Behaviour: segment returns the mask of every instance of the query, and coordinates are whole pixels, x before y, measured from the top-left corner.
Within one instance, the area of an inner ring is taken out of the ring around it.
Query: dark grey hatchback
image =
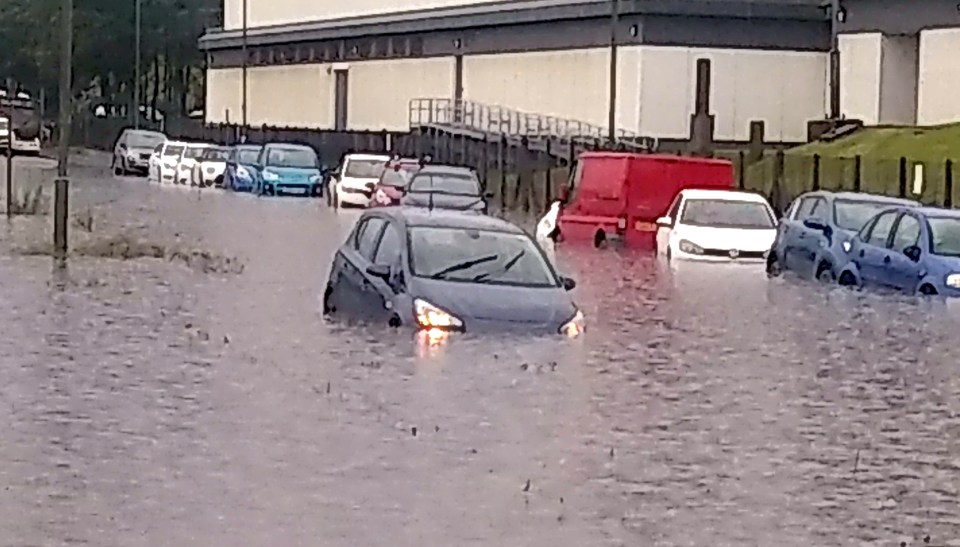
[[[405,194],[400,201],[401,205],[434,209],[445,209],[486,213],[488,208],[487,199],[492,196],[483,193],[479,179],[475,171],[471,168],[441,165],[427,165],[415,173],[407,187]]]
[[[522,331],[579,336],[585,329],[584,317],[567,293],[576,286],[573,280],[558,275],[543,251],[530,236],[514,225],[496,218],[468,213],[417,208],[397,207],[370,209],[361,216],[347,240],[335,256],[323,299],[324,314],[355,320],[428,331]]]

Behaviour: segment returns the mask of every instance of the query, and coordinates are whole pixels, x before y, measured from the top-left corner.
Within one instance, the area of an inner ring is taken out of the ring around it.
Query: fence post
[[[903,198],[907,198],[907,161],[905,157],[901,157],[899,165],[899,197]]]
[[[746,160],[746,153],[742,150],[740,150],[738,156],[739,154],[739,163],[738,184],[738,188],[741,190],[745,188],[745,182]]]
[[[783,212],[782,197],[782,186],[785,170],[785,155],[783,149],[779,149],[776,153],[775,160],[775,176],[771,190],[770,201],[779,218]]]
[[[861,192],[861,183],[862,158],[859,154],[855,157],[854,170],[854,192]]]
[[[820,191],[820,169],[821,159],[819,154],[814,154],[813,159],[812,186],[812,191]]]
[[[13,190],[13,145],[12,143],[13,137],[12,120],[8,134],[8,138],[6,154],[6,216],[9,218],[12,212]]]
[[[945,163],[944,204],[944,208],[952,208],[953,204],[952,196],[953,192],[953,162],[951,159],[947,159]]]
[[[467,138],[465,133],[461,133],[460,150],[460,161],[462,165],[466,166],[468,165],[467,152],[467,148],[466,144],[467,142]]]
[[[498,143],[498,167],[500,175],[500,188],[501,208],[504,204],[504,199],[506,184],[506,161],[505,157],[506,149],[506,135],[502,135]]]
[[[546,143],[547,167],[545,177],[544,202],[545,207],[549,208],[552,196],[552,174],[553,168],[552,145],[552,139],[547,139]]]

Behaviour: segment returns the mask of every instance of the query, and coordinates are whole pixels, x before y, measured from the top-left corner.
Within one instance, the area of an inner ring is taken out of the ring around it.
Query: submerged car
[[[167,141],[161,145],[159,153],[150,159],[150,166],[148,176],[148,180],[155,180],[159,183],[176,183],[177,170],[180,158],[187,145],[185,142]]]
[[[120,176],[135,173],[147,174],[150,166],[151,155],[155,148],[163,144],[167,139],[163,133],[147,130],[125,129],[121,134],[115,144],[113,156],[113,166],[114,174]]]
[[[916,201],[862,193],[818,191],[801,195],[793,202],[780,222],[776,239],[767,260],[767,273],[771,276],[777,276],[787,269],[805,277],[829,282],[836,280],[850,258],[846,249],[859,230],[880,211],[892,207],[911,207],[920,206]]]
[[[287,194],[309,196],[322,196],[322,172],[318,156],[310,146],[291,144],[266,144],[261,151],[256,168],[256,192],[260,195],[280,195]]]
[[[198,164],[206,149],[210,148],[213,145],[201,143],[188,143],[184,148],[177,165],[176,176],[176,183],[182,185],[187,185],[191,183],[194,169]]]
[[[839,275],[839,283],[846,286],[877,287],[892,289],[910,294],[933,295],[960,297],[960,211],[926,207],[898,207],[884,211],[872,218],[844,248],[850,259]]]
[[[241,144],[233,147],[227,159],[224,180],[225,189],[241,192],[252,192],[256,186],[256,169],[262,146],[258,145]]]
[[[427,331],[528,331],[577,337],[585,330],[584,317],[567,293],[575,287],[573,280],[559,276],[541,248],[523,230],[503,220],[487,216],[416,208],[390,207],[369,209],[363,213],[346,242],[336,253],[323,297],[324,313],[362,321]]]
[[[657,220],[658,230],[656,236],[658,255],[669,260],[693,260],[717,262],[732,262],[763,263],[776,235],[776,219],[773,209],[764,197],[753,193],[729,190],[695,190],[687,189],[681,191],[675,198],[666,215]]]
[[[419,207],[481,212],[486,213],[488,209],[487,199],[493,195],[483,193],[480,181],[475,171],[471,168],[437,165],[427,165],[417,171],[408,184],[406,192],[400,201],[401,205]]]
[[[208,187],[213,186],[222,187],[224,182],[224,174],[226,167],[226,162],[230,154],[230,149],[218,146],[213,146],[205,149],[194,167],[191,177],[191,185],[195,186]]]
[[[379,180],[374,188],[373,199],[369,202],[369,207],[378,207],[399,205],[413,176],[423,165],[421,160],[410,158],[395,158],[388,163],[383,171]]]
[[[373,198],[374,190],[387,164],[391,160],[390,156],[373,154],[347,154],[343,159],[339,168],[333,174],[330,181],[332,186],[330,196],[331,204],[339,205],[350,205],[362,207],[366,207]]]

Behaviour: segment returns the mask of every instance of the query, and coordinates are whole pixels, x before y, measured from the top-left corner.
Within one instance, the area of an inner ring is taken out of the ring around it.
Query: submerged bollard
[[[69,181],[64,176],[55,180],[54,213],[54,253],[56,258],[66,258],[68,246],[67,237],[68,201]]]
[[[13,146],[12,142],[13,138],[13,131],[11,127],[8,136],[6,155],[6,215],[9,219],[12,213],[13,189]]]

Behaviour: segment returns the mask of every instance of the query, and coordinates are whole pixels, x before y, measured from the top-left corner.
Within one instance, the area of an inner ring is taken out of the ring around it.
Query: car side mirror
[[[366,272],[370,275],[383,279],[385,281],[389,282],[391,275],[391,269],[389,266],[378,264],[371,264],[366,268]]]
[[[913,245],[908,247],[903,250],[903,254],[911,260],[915,262],[919,261],[921,257],[921,250],[917,245]]]
[[[656,224],[660,227],[669,228],[673,226],[673,220],[669,217],[665,216],[657,219]]]
[[[561,276],[560,278],[562,286],[563,286],[564,290],[569,291],[573,290],[577,285],[576,281],[572,278]]]

